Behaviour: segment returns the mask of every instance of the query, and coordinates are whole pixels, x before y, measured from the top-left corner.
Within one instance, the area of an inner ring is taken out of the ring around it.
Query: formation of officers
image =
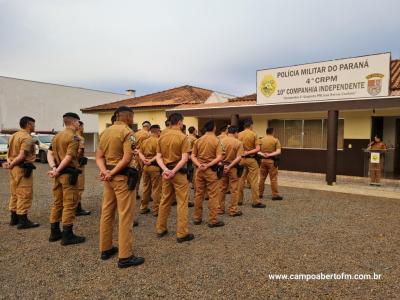
[[[168,234],[167,220],[172,206],[176,205],[176,229],[177,243],[192,241],[195,237],[189,230],[189,207],[194,206],[192,218],[194,226],[203,223],[203,201],[207,199],[208,209],[207,225],[211,228],[225,226],[220,216],[226,213],[231,217],[241,216],[242,212],[239,208],[244,202],[244,190],[247,180],[251,189],[251,207],[256,208],[266,208],[262,202],[265,180],[270,175],[272,200],[283,200],[278,191],[278,165],[281,146],[272,128],[267,128],[264,138],[258,138],[253,130],[253,121],[249,119],[244,121],[244,130],[239,133],[237,126],[226,126],[220,135],[216,137],[216,127],[214,121],[208,121],[201,130],[202,136],[198,137],[196,128],[190,127],[186,136],[183,116],[177,113],[171,114],[165,124],[167,129],[161,130],[159,125],[152,125],[147,121],[142,123],[142,129],[134,133],[131,129],[133,122],[133,112],[130,107],[122,106],[117,109],[112,118],[112,125],[101,132],[96,158],[100,179],[103,183],[103,197],[100,222],[100,243],[101,259],[106,260],[118,254],[118,267],[123,268],[143,264],[144,258],[133,255],[133,227],[138,225],[135,219],[135,199],[140,199],[140,214],[151,214],[157,218],[155,230],[158,238],[162,238]],[[66,113],[63,117],[65,130],[56,134],[48,151],[49,177],[53,179],[53,201],[50,212],[50,242],[61,241],[62,246],[85,242],[85,237],[74,234],[73,227],[76,216],[91,214],[83,209],[80,202],[84,187],[84,175],[87,159],[84,154],[83,124],[76,113]],[[27,215],[32,202],[33,176],[35,153],[35,141],[31,135],[35,128],[35,120],[30,117],[23,117],[20,121],[21,130],[15,133],[9,140],[9,156],[3,167],[9,169],[11,194],[9,208],[11,215],[10,225],[16,225],[18,229],[24,229],[38,227],[38,223],[32,222]],[[116,213],[118,217],[118,248],[113,243],[113,228]],[[190,184],[194,190],[194,203],[189,200]],[[225,196],[230,193],[230,202],[226,211]],[[141,181],[143,186],[142,195],[137,194]]]

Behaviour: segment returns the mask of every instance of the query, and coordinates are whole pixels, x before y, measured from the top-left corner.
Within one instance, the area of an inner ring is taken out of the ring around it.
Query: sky
[[[148,0],[144,1],[126,0],[0,0],[0,76],[5,76],[121,93],[128,89],[135,89],[138,96],[182,85],[192,85],[240,96],[254,93],[256,88],[256,70],[385,52],[392,52],[392,59],[400,57],[400,1],[396,0],[278,0]]]

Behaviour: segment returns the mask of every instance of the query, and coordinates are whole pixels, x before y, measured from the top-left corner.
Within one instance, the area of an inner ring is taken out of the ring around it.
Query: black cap
[[[142,126],[146,124],[152,125],[151,124],[149,121],[144,121],[142,124]]]
[[[153,125],[150,127],[150,130],[156,129],[160,129],[160,126],[157,124]]]
[[[78,114],[71,112],[67,112],[69,113],[65,113],[63,116],[63,118],[68,117],[73,118],[79,120],[80,120],[80,118]]]
[[[115,114],[122,112],[133,112],[133,111],[130,107],[126,106],[121,106],[119,107],[118,107],[114,113]]]

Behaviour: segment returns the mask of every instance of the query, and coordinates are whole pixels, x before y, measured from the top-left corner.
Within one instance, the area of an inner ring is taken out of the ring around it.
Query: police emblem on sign
[[[260,83],[260,90],[262,94],[266,97],[270,97],[275,91],[277,87],[277,84],[273,76],[271,75],[268,75],[264,76]]]
[[[373,96],[377,96],[382,90],[382,79],[384,76],[384,75],[379,73],[376,73],[366,76],[367,81],[368,79],[367,86],[367,90],[369,94]]]

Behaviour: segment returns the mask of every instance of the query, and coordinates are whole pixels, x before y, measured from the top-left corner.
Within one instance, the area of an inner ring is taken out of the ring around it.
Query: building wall
[[[151,124],[159,124],[162,130],[165,128],[165,120],[167,119],[165,110],[158,110],[134,111],[134,123],[138,124],[138,128],[141,129],[141,124],[145,121],[150,121]],[[112,112],[98,113],[98,129],[100,133],[105,129],[107,124],[111,123],[111,118],[113,114]],[[184,123],[187,127],[194,126],[198,128],[198,117],[184,117]]]
[[[32,116],[36,121],[36,127],[37,131],[59,131],[63,129],[62,120],[62,115],[66,112],[74,112],[79,114],[85,124],[85,128],[86,132],[98,132],[98,124],[97,115],[90,114],[82,114],[80,109],[105,103],[125,99],[126,95],[65,86],[31,81],[4,77],[0,77],[0,130],[11,130],[19,128],[19,119],[25,115]]]

